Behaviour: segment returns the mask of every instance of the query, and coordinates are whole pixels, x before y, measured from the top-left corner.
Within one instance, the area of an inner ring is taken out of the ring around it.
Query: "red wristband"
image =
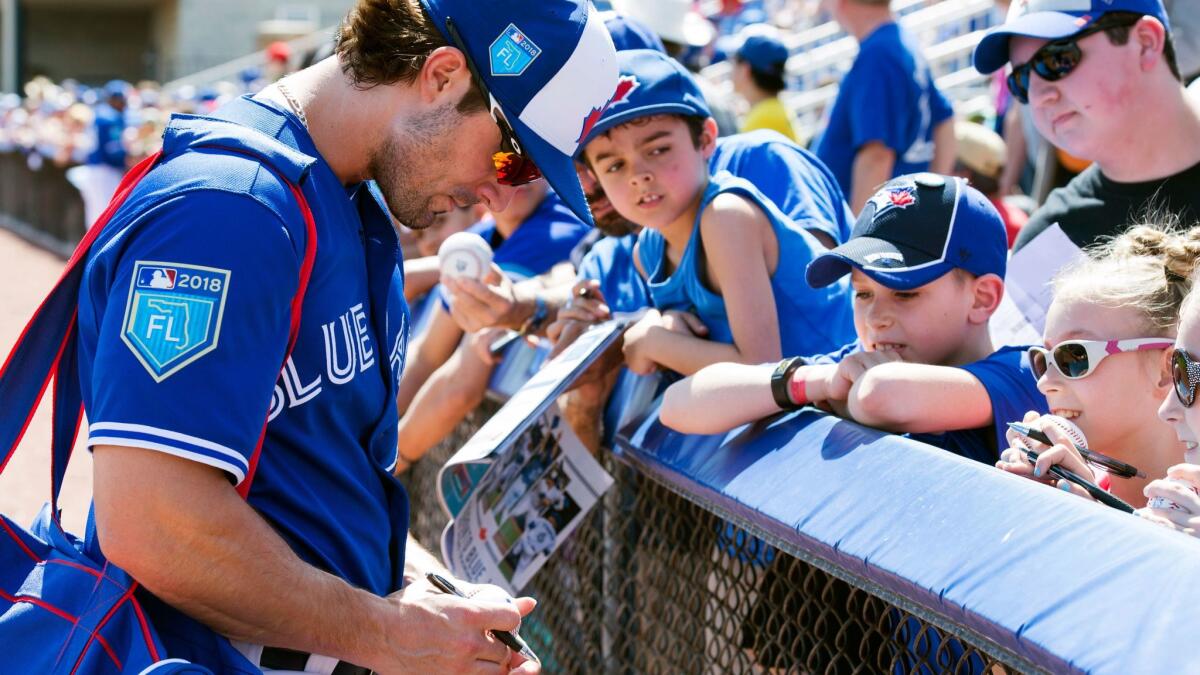
[[[806,405],[810,402],[807,397],[806,392],[806,380],[802,378],[797,378],[794,374],[789,383],[789,395],[791,399],[796,405],[801,406]]]

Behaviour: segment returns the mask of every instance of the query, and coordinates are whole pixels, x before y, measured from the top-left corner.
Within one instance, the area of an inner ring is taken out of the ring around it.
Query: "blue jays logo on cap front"
[[[869,199],[869,203],[875,205],[874,218],[878,218],[885,213],[894,209],[904,209],[916,203],[915,192],[917,187],[915,182],[901,180],[893,182],[877,192]]]
[[[230,274],[228,270],[164,262],[136,261],[129,296],[125,310],[121,338],[155,381],[160,382],[217,347]]]
[[[518,76],[524,73],[529,66],[543,51],[519,29],[513,24],[509,24],[502,34],[492,43],[489,51],[491,68],[491,75],[496,76]]]

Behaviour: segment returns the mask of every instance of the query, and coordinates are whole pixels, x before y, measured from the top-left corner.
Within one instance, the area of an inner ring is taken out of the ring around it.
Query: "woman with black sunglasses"
[[[1179,308],[1190,287],[1190,274],[1200,257],[1200,228],[1177,234],[1165,227],[1138,226],[1058,275],[1054,283],[1055,297],[1047,315],[1044,347],[1030,348],[1031,367],[1054,415],[1070,420],[1081,429],[1088,440],[1088,448],[1136,468],[1136,476],[1103,470],[1095,457],[1086,461],[1057,428],[1040,424],[1037,414],[1026,415],[1025,424],[1040,428],[1056,443],[1051,448],[1010,432],[1011,445],[996,466],[1089,498],[1084,488],[1050,475],[1049,468],[1056,464],[1098,484],[1136,508],[1146,505],[1145,489],[1150,478],[1167,475],[1168,468],[1183,460],[1189,448],[1173,428],[1158,418],[1158,407],[1174,386],[1163,365],[1174,344]],[[1026,445],[1041,454],[1034,465],[1026,458]]]
[[[1159,416],[1170,425],[1186,448],[1184,462],[1167,468],[1166,478],[1152,481],[1143,492],[1149,500],[1147,508],[1137,511],[1141,517],[1200,538],[1200,449],[1200,405],[1196,405],[1197,389],[1200,385],[1200,310],[1200,294],[1192,293],[1184,302],[1180,312],[1179,332],[1170,358],[1173,392],[1165,398],[1159,410]]]

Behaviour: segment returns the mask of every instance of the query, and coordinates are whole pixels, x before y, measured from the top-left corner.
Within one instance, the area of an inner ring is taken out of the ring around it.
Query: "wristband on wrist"
[[[805,384],[802,380],[797,388],[792,381],[794,373],[805,364],[803,357],[793,357],[782,361],[774,369],[771,378],[771,390],[775,402],[782,410],[794,410],[804,407],[808,402],[805,396]]]
[[[548,308],[543,298],[539,295],[535,295],[535,310],[533,314],[521,329],[521,333],[526,335],[531,334],[539,330],[546,319],[548,315]]]

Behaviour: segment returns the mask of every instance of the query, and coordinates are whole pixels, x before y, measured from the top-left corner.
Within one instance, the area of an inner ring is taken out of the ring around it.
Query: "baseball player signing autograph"
[[[516,186],[545,176],[570,209],[591,222],[571,157],[615,90],[617,75],[612,41],[586,0],[546,0],[488,3],[471,0],[358,0],[339,31],[336,54],[251,98],[240,98],[207,117],[176,115],[165,131],[163,156],[102,231],[87,261],[79,305],[79,365],[95,468],[94,524],[86,545],[133,575],[170,654],[225,672],[536,672],[488,632],[515,629],[534,600],[486,602],[445,595],[425,581],[425,571],[447,572],[408,538],[408,496],[392,476],[397,446],[396,386],[405,360],[408,320],[398,242],[386,212],[364,183],[375,179],[391,213],[410,228],[425,228],[440,214],[475,202],[500,212]],[[295,345],[287,359],[293,296],[307,277]],[[479,589],[461,581],[467,597]],[[302,264],[315,245],[315,263]]]

